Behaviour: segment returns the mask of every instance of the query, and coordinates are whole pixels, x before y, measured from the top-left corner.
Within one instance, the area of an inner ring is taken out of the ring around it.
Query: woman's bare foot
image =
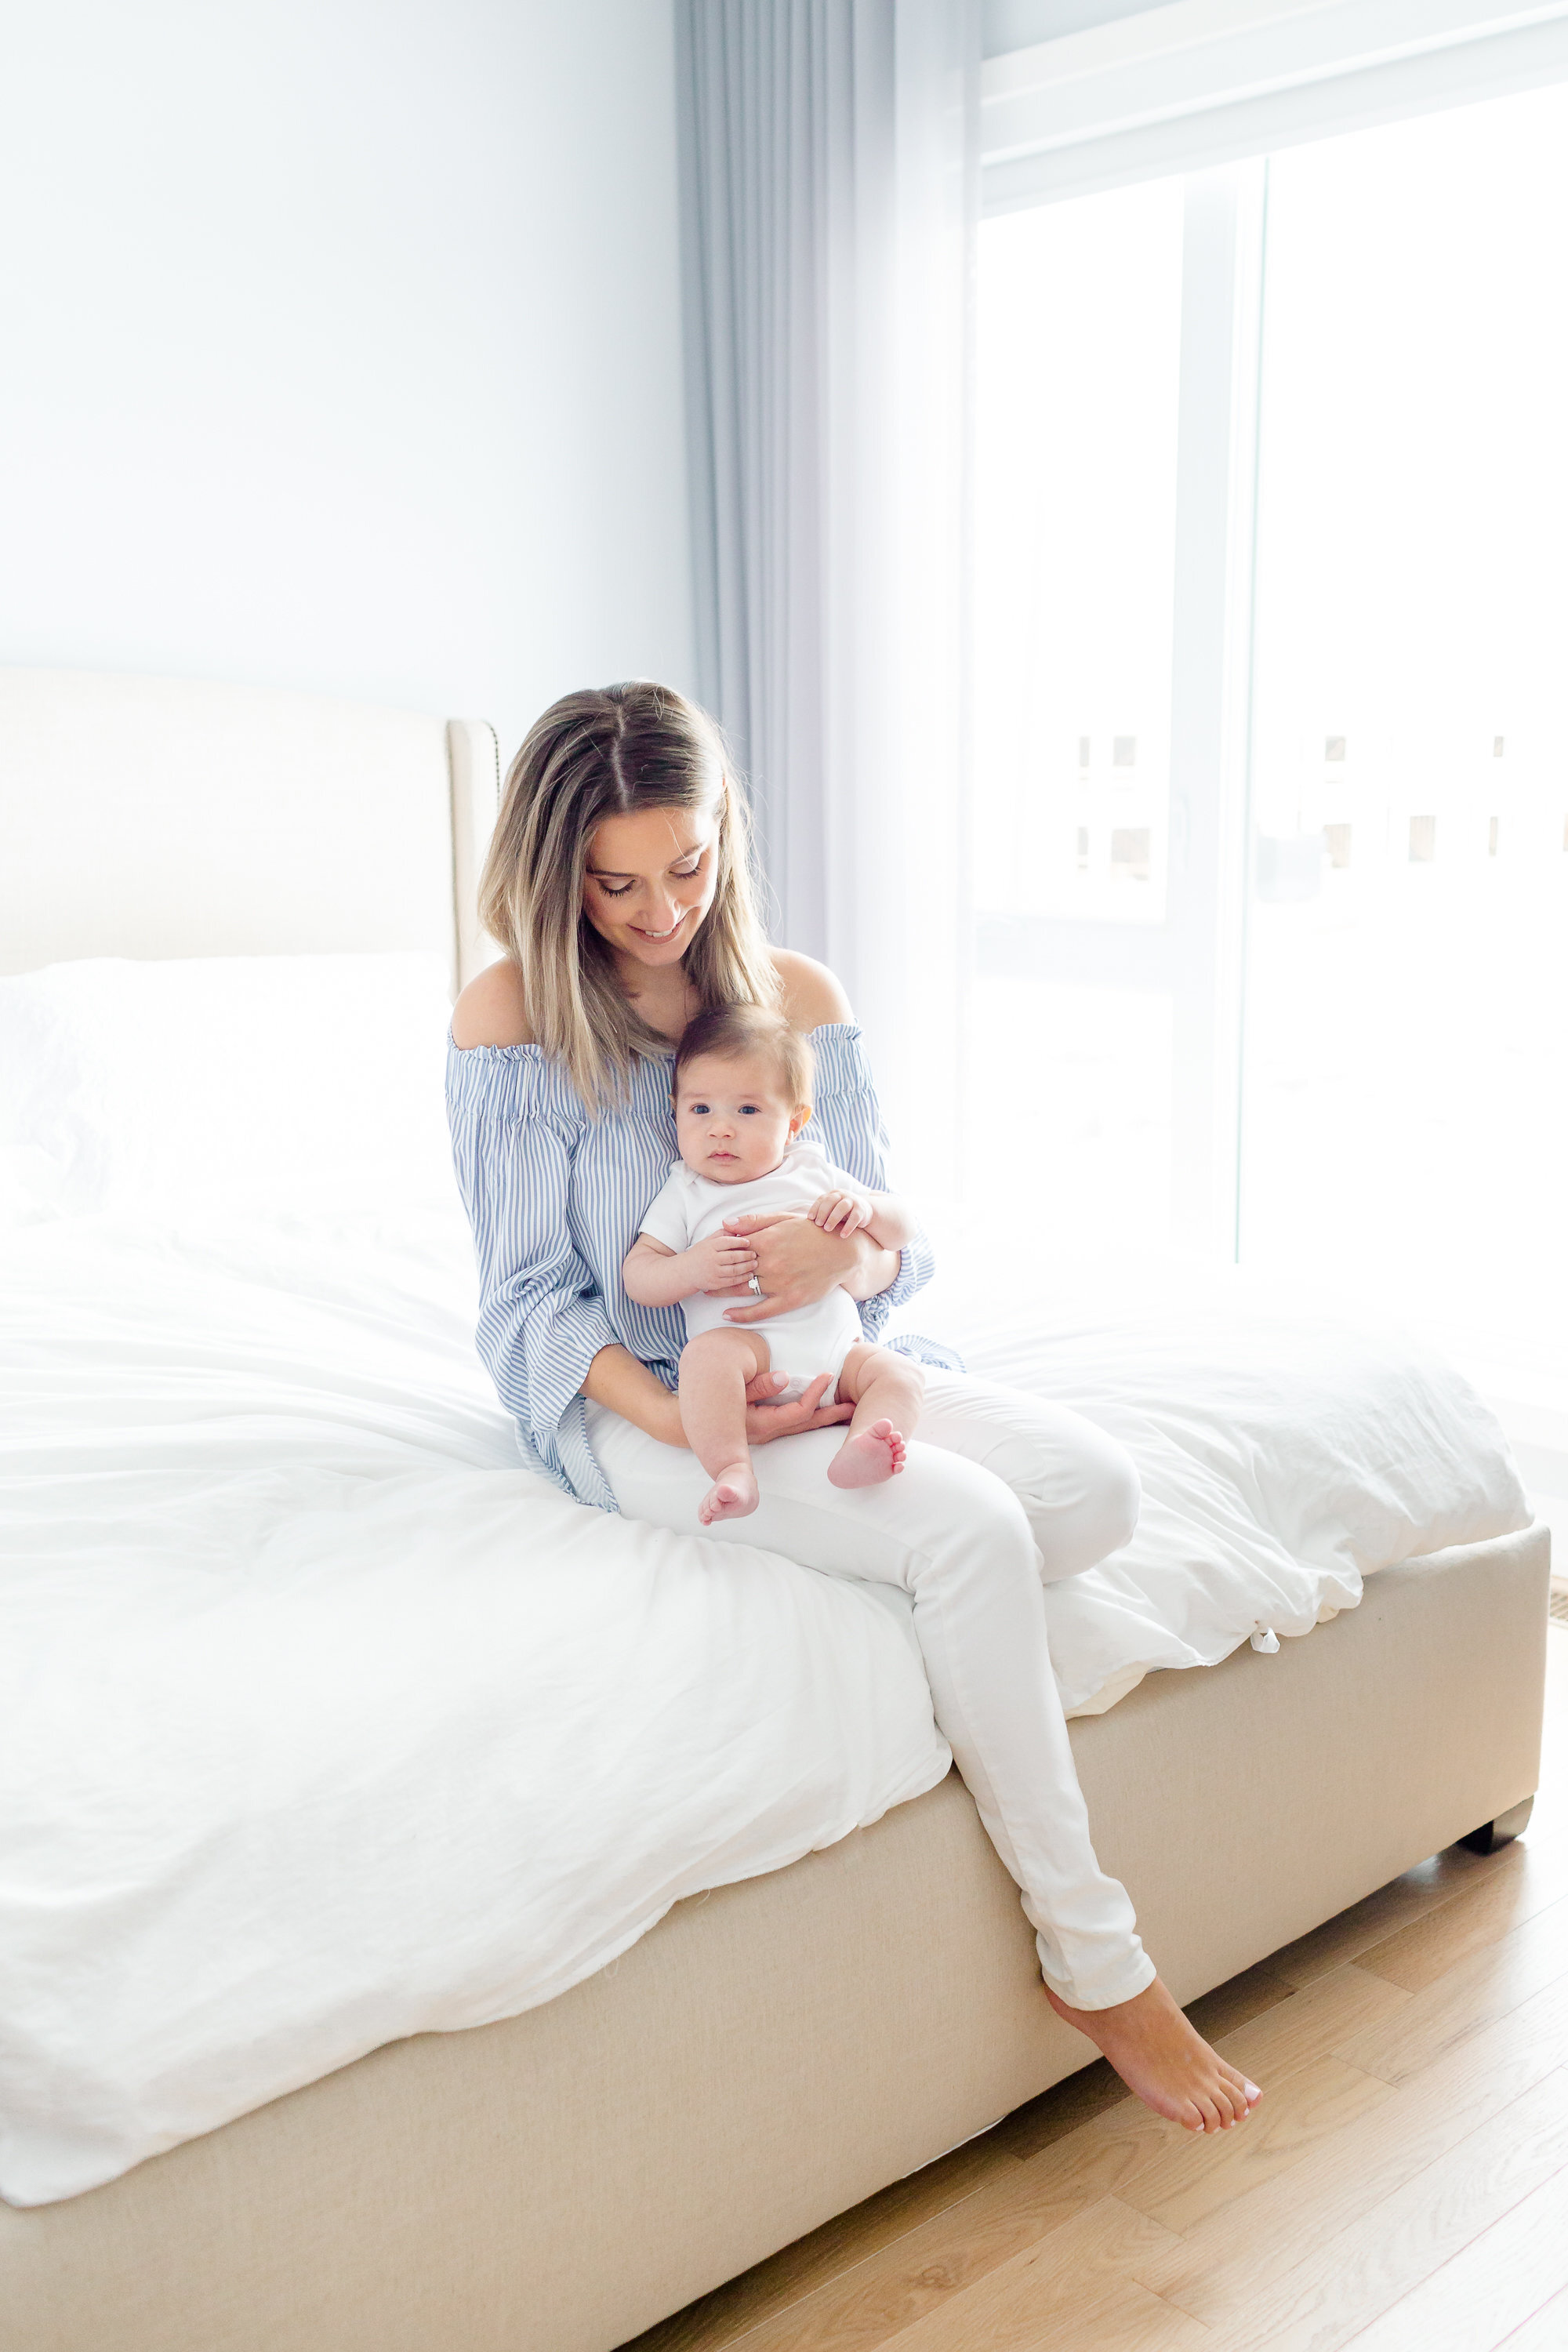
[[[1068,2007],[1048,1986],[1045,1989],[1055,2011],[1093,2042],[1133,2093],[1155,2112],[1194,2131],[1227,2128],[1245,2119],[1260,2095],[1259,2088],[1217,2055],[1191,2024],[1158,1978],[1131,2000],[1095,2011]]]
[[[720,1520],[742,1517],[754,1512],[758,1506],[759,1492],[756,1479],[749,1463],[740,1462],[721,1472],[699,1507],[699,1520],[705,1527]]]
[[[904,1439],[889,1420],[880,1419],[847,1439],[827,1468],[828,1481],[842,1488],[860,1487],[884,1482],[903,1469],[907,1451]]]

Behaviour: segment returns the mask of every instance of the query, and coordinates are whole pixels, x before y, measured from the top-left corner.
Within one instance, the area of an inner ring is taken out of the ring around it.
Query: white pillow
[[[449,1010],[446,966],[438,955],[403,953],[135,961],[110,958],[58,964],[0,982],[0,1222],[23,1223],[148,1207],[300,1208],[451,1197],[452,1177],[442,1097],[442,1063]]]

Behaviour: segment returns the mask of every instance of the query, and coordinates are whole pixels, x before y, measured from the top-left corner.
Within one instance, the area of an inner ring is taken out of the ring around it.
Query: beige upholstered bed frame
[[[959,1780],[790,1868],[684,1903],[616,1964],[546,2006],[490,2028],[404,2041],[64,2204],[0,2213],[0,2345],[40,2352],[606,2352],[667,2313],[996,2119],[1093,2054],[1044,2002],[1026,1922]],[[1146,1936],[1178,1998],[1194,1999],[1467,1832],[1517,1829],[1537,1780],[1549,1542],[1534,1530],[1383,1571],[1358,1609],[1267,1658],[1245,1649],[1207,1673],[1154,1675],[1108,1714],[1072,1726],[1100,1853],[1131,1889]],[[489,729],[243,690],[59,674],[0,673],[0,961],[11,971],[76,954],[163,955],[444,946],[462,977],[485,953],[467,909],[494,803],[495,740]]]

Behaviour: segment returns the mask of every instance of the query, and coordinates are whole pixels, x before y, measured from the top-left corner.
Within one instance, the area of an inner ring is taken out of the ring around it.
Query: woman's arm
[[[582,1391],[584,1396],[614,1412],[658,1442],[679,1448],[688,1448],[677,1398],[625,1347],[616,1343],[602,1348],[590,1362]],[[800,1400],[780,1406],[768,1401],[787,1376],[780,1372],[762,1374],[747,1385],[746,1434],[752,1446],[792,1434],[841,1424],[851,1417],[853,1406],[825,1402],[833,1376],[825,1374],[810,1383]]]
[[[463,1051],[479,1046],[511,1047],[533,1042],[521,972],[517,966],[503,960],[487,967],[464,987],[454,1006],[451,1027],[454,1045]]]
[[[582,1393],[592,1402],[610,1409],[656,1440],[679,1448],[686,1445],[678,1399],[641,1361],[617,1342],[601,1348],[592,1360],[582,1385]]]
[[[806,1033],[825,1024],[852,1022],[854,1017],[850,1003],[838,979],[828,968],[807,956],[783,948],[770,950],[781,988],[781,1009],[793,1026]]]

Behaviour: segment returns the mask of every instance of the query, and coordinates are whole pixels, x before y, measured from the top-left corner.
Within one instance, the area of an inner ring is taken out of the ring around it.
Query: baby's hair
[[[697,1015],[687,1026],[676,1050],[671,1089],[678,1088],[683,1066],[701,1055],[734,1060],[753,1053],[764,1054],[773,1063],[793,1108],[810,1104],[815,1062],[808,1040],[779,1013],[750,1003],[718,1005]]]

